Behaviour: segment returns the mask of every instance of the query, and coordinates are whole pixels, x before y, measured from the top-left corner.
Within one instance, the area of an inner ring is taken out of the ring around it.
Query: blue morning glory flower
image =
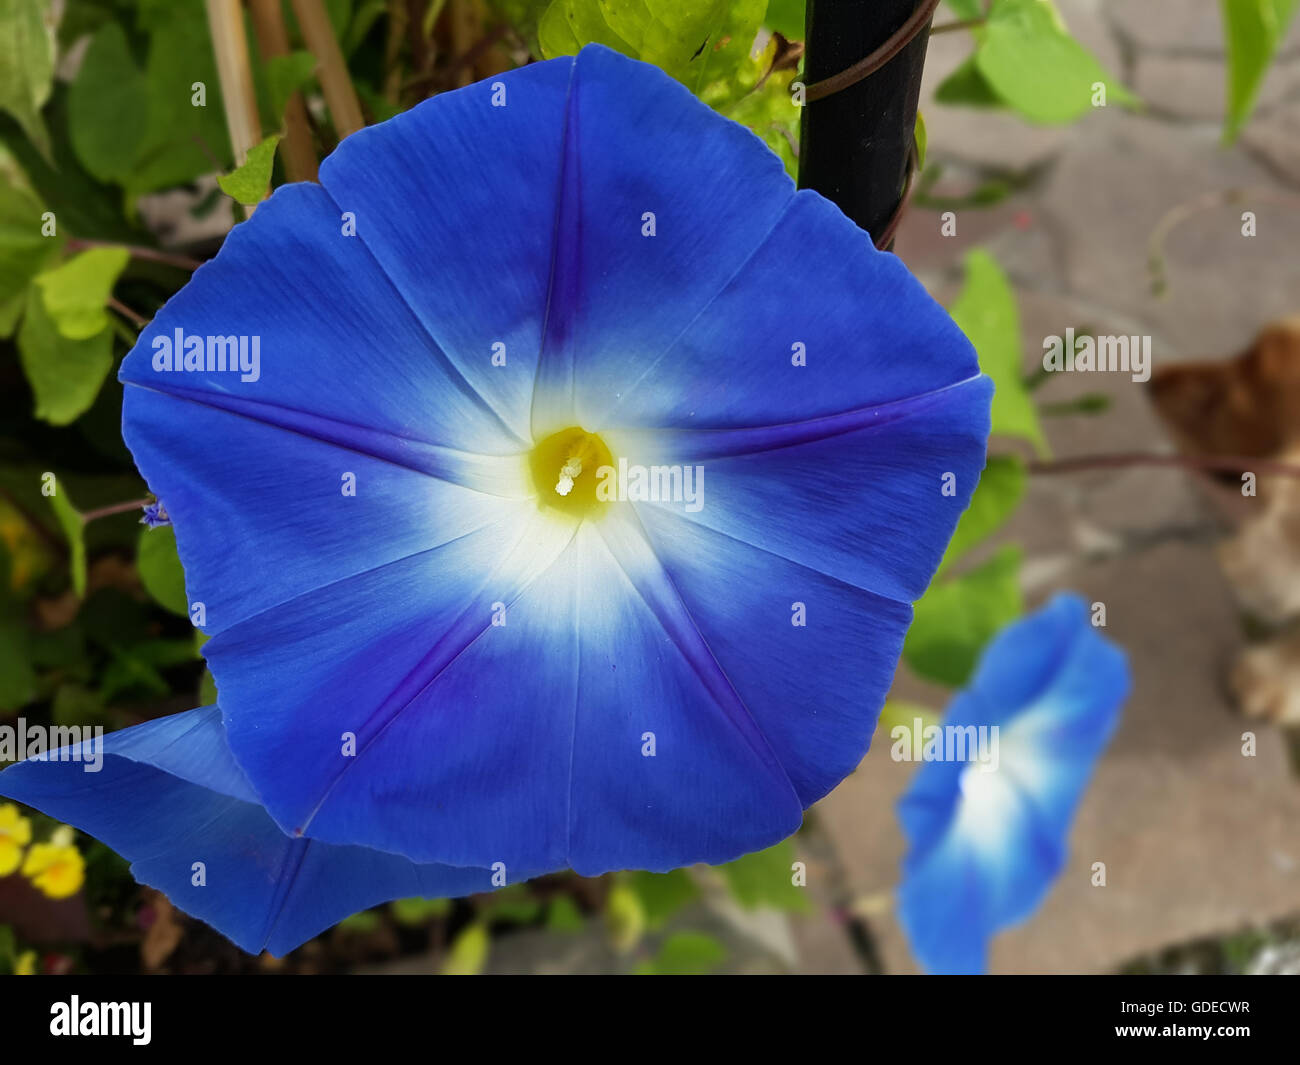
[[[1036,909],[1065,864],[1068,830],[1097,758],[1110,739],[1131,684],[1125,654],[1090,625],[1088,605],[1075,594],[1061,594],[1036,613],[1004,629],[985,650],[970,686],[954,698],[942,722],[946,729],[997,728],[997,742],[980,750],[996,750],[996,758],[926,761],[898,805],[898,815],[909,846],[899,893],[899,917],[917,958],[932,973],[972,973],[985,971],[988,942],[997,930],[1022,921]]]
[[[535,64],[436,98],[344,140],[311,183],[280,187],[156,317],[123,364],[125,437],[150,488],[166,503],[221,707],[191,717],[238,785],[181,748],[150,752],[96,784],[64,776],[34,792],[40,765],[0,783],[20,800],[128,792],[123,808],[154,809],[164,791],[189,794],[157,829],[166,870],[136,867],[236,939],[286,944],[357,898],[411,892],[410,876],[469,877],[432,893],[487,889],[487,869],[507,868],[509,880],[568,867],[585,874],[723,862],[782,840],[864,755],[909,622],[983,468],[992,388],[965,337],[907,270],[814,191],[796,191],[775,155],[658,70],[592,45],[576,57]],[[287,916],[268,918],[264,894],[199,905],[176,871],[206,838],[203,803],[227,808],[244,842],[224,855],[265,868],[358,861],[358,873],[312,881],[312,899],[278,899]]]

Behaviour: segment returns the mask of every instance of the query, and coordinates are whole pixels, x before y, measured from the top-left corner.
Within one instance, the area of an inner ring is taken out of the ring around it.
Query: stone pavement
[[[970,47],[955,34],[932,38],[923,101],[932,158],[970,184],[989,168],[1038,169],[1038,179],[992,210],[958,210],[958,236],[942,239],[935,213],[913,210],[899,234],[897,250],[943,300],[957,291],[965,250],[987,246],[1009,272],[1019,297],[1027,370],[1036,368],[1043,338],[1072,326],[1101,334],[1150,334],[1156,364],[1230,356],[1245,347],[1263,323],[1300,310],[1300,33],[1294,26],[1246,134],[1232,149],[1219,144],[1224,79],[1218,0],[1057,0],[1072,30],[1147,101],[1139,114],[1108,107],[1065,129],[1033,129],[1004,114],[940,107],[929,96]],[[1212,550],[1222,530],[1197,480],[1177,470],[1135,468],[1033,478],[1025,503],[997,543],[1015,541],[1026,548],[1025,591],[1031,606],[1065,587],[1108,605],[1108,635],[1128,650],[1136,683],[1121,726],[1081,807],[1065,872],[1037,916],[994,942],[993,972],[1113,971],[1138,956],[1199,937],[1229,934],[1300,912],[1300,782],[1289,771],[1286,740],[1278,729],[1239,719],[1224,694],[1226,670],[1245,641],[1234,600]],[[839,892],[862,900],[884,971],[916,971],[901,933],[887,907],[904,847],[891,809],[911,774],[878,743],[857,773],[818,806],[815,830],[829,838],[848,883]],[[1055,458],[1125,450],[1171,450],[1140,385],[1123,374],[1058,375],[1041,388],[1044,402],[1104,391],[1112,403],[1103,415],[1051,417],[1044,422]],[[1165,213],[1180,203],[1211,202],[1239,189],[1243,199],[1192,214],[1170,234],[1165,246],[1168,292],[1153,296],[1148,274],[1148,240]],[[1258,756],[1243,758],[1241,735],[1248,727],[1258,734]],[[1258,237],[1241,237],[1241,211],[1257,212]],[[1108,887],[1090,886],[1092,862],[1107,863]],[[900,692],[916,696],[915,682],[901,677]],[[817,969],[811,943],[802,964]]]

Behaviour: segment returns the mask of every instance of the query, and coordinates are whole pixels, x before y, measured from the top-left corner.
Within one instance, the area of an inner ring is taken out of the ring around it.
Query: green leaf
[[[112,365],[112,329],[107,328],[89,339],[73,340],[61,335],[47,311],[38,286],[34,284],[28,291],[26,310],[17,340],[21,364],[34,393],[36,417],[55,425],[65,425],[72,422],[92,405]]]
[[[725,961],[727,953],[722,943],[714,937],[702,933],[680,932],[671,936],[665,941],[652,961],[642,963],[636,970],[637,975],[706,975]]]
[[[480,922],[474,922],[464,928],[452,942],[442,969],[443,975],[477,975],[482,973],[487,961],[490,945],[489,935],[486,926]]]
[[[12,584],[11,560],[4,542],[0,539],[0,712],[9,712],[20,708],[33,700],[37,694],[37,681],[28,629],[19,604],[12,599],[10,591]]]
[[[539,44],[544,58],[576,54],[584,45],[594,42],[656,65],[697,93],[711,82],[725,79],[748,60],[749,52],[763,20],[767,0],[710,0],[704,3],[647,3],[643,0],[552,0],[538,22]]]
[[[1111,405],[1111,397],[1104,393],[1087,393],[1072,400],[1041,404],[1039,408],[1039,416],[1061,416],[1072,415],[1093,416],[1107,412]]]
[[[0,0],[0,109],[13,115],[27,136],[48,159],[50,152],[49,136],[39,112],[51,94],[54,69],[54,19],[50,4],[44,0]]]
[[[750,129],[782,160],[788,174],[797,179],[797,157],[794,151],[799,139],[799,109],[792,101],[790,86],[797,74],[793,69],[773,72],[760,86],[751,90],[743,89],[743,80],[738,78],[712,83],[702,91],[701,97],[705,102],[716,106],[726,116]],[[751,69],[753,83],[757,83],[766,67],[761,58]]]
[[[628,953],[639,943],[647,928],[646,914],[636,889],[625,880],[617,879],[612,885],[606,898],[602,915],[606,935],[613,949],[619,953]]]
[[[232,173],[218,177],[217,181],[222,190],[245,206],[259,203],[266,195],[271,177],[276,147],[280,139],[280,134],[273,134],[249,150],[245,162]]]
[[[69,340],[86,340],[97,335],[110,325],[106,306],[118,277],[129,261],[129,252],[120,246],[87,249],[58,266],[37,276],[35,280],[42,292],[44,307],[61,335]]]
[[[295,51],[286,55],[274,56],[267,62],[265,71],[271,111],[275,125],[279,125],[282,121],[289,98],[313,80],[317,61],[312,53],[305,51]]]
[[[781,34],[789,40],[796,41],[804,41],[806,13],[806,0],[769,0],[763,23],[772,30]]]
[[[986,251],[977,248],[965,257],[966,283],[950,310],[951,316],[975,347],[981,369],[994,381],[995,393],[992,403],[992,433],[1029,440],[1044,455],[1048,449],[1032,400],[1023,383],[1021,337],[1016,301],[1008,279],[995,259]]]
[[[903,656],[910,668],[921,677],[958,688],[967,681],[984,646],[1001,628],[1021,614],[1023,607],[1018,575],[1022,555],[1018,547],[1007,546],[979,567],[963,575],[934,584],[915,605],[914,621],[905,638]]]
[[[395,900],[390,905],[390,911],[397,923],[408,927],[423,925],[436,918],[445,917],[451,910],[451,900],[444,898],[430,898],[413,897]]]
[[[766,907],[788,911],[807,912],[810,907],[805,891],[793,883],[793,865],[796,859],[793,843],[787,840],[772,847],[752,853],[719,867],[733,895],[742,906],[747,908]]]
[[[324,5],[336,38],[342,39],[352,18],[352,9],[354,0],[324,0]]]
[[[1108,75],[1095,57],[1068,33],[1051,0],[996,0],[986,25],[976,33],[980,42],[974,59],[979,70],[995,94],[1029,120],[1042,123],[1065,123],[1075,120],[1092,109],[1093,86],[1097,83],[1106,85],[1107,101],[1130,105],[1138,100]]]
[[[167,640],[153,638],[139,644],[111,647],[112,660],[103,672],[99,690],[100,697],[107,703],[123,693],[137,692],[157,697],[169,695],[171,688],[161,674],[162,670],[193,661],[196,656],[193,643],[190,639],[173,639]]]
[[[981,0],[946,0],[947,4],[953,11],[957,18],[964,21],[980,18],[984,15],[981,6]]]
[[[144,73],[136,66],[129,49],[125,33],[118,23],[108,23],[94,36],[68,95],[69,136],[75,154],[87,171],[102,182],[121,182],[131,171],[144,134],[144,124],[138,120],[149,112],[148,87]]]
[[[927,132],[923,115],[918,109],[914,131],[914,140],[916,149],[917,163],[916,168],[918,173],[924,169],[928,142]]]
[[[142,584],[153,599],[170,611],[188,618],[188,602],[185,585],[185,576],[176,549],[174,529],[170,526],[162,526],[155,529],[143,528],[140,534],[137,555],[137,567]]]
[[[214,678],[209,669],[205,668],[200,680],[198,699],[198,705],[203,706],[217,705],[220,700]]]
[[[980,72],[974,53],[960,64],[936,89],[934,96],[936,102],[948,105],[987,108],[999,108],[1005,106],[1003,101]]]
[[[96,693],[76,683],[61,683],[55,692],[51,702],[51,717],[54,724],[63,726],[103,724],[108,724],[108,715],[102,698]]]
[[[44,207],[34,194],[7,180],[0,184],[0,294],[0,336],[10,336],[26,305],[26,289],[36,275],[58,256],[63,242],[61,238],[43,236],[41,232]]]
[[[9,290],[12,294],[7,297],[0,296],[0,337],[7,338],[12,335],[26,305],[27,294],[25,287],[15,290]]]
[[[1016,456],[993,456],[988,459],[970,503],[960,519],[938,569],[940,574],[968,550],[991,534],[1007,520],[1017,507],[1023,495],[1027,482],[1026,470],[1023,462]]]
[[[496,10],[507,23],[513,27],[532,55],[543,55],[538,41],[538,25],[540,18],[550,6],[549,0],[489,0],[490,6]],[[439,15],[446,0],[432,0],[427,11],[431,14]],[[426,23],[429,33],[434,28]]]
[[[572,899],[566,895],[559,895],[552,900],[547,910],[546,927],[549,932],[556,933],[572,933],[581,931],[585,926],[585,922],[581,913]]]
[[[888,699],[881,711],[877,724],[876,731],[878,735],[889,736],[897,726],[912,729],[917,718],[921,719],[923,728],[931,724],[937,724],[942,720],[942,714],[932,708],[902,700]]]
[[[368,934],[377,931],[382,925],[381,917],[373,910],[364,910],[347,917],[338,923],[338,927],[347,933]]]
[[[30,660],[27,628],[21,618],[0,618],[0,712],[9,712],[19,709],[35,699],[37,693],[36,684],[36,675]]]
[[[79,599],[85,595],[87,574],[86,552],[84,538],[85,522],[80,512],[76,509],[60,482],[55,480],[52,494],[48,497],[51,508],[69,546],[70,554],[70,566],[73,588]]]
[[[148,23],[150,40],[145,69],[149,104],[137,157],[124,186],[132,196],[188,182],[197,177],[222,170],[231,164],[232,157],[212,45],[203,0],[167,0],[166,4],[154,5]],[[194,106],[196,82],[205,86],[205,106]]]
[[[1225,144],[1234,141],[1250,116],[1266,72],[1291,20],[1300,4],[1300,0],[1220,0],[1227,56],[1226,85],[1227,102],[1224,131]]]
[[[484,896],[484,916],[492,923],[526,924],[535,921],[542,913],[542,903],[532,893],[525,883],[516,883]]]
[[[356,12],[347,28],[346,34],[340,37],[340,45],[345,56],[350,56],[362,43],[377,20],[384,15],[388,6],[388,0],[367,0]],[[425,33],[426,38],[432,33]]]
[[[684,868],[661,874],[646,872],[628,873],[627,882],[636,892],[640,900],[648,928],[652,931],[663,926],[671,916],[698,896],[699,890],[689,873]]]

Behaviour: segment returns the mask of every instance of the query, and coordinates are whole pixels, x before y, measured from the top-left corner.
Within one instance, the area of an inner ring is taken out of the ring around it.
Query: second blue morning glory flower
[[[988,944],[995,932],[1024,920],[1037,908],[1066,863],[1068,833],[1077,807],[1096,762],[1116,726],[1131,684],[1126,655],[1090,624],[1088,605],[1075,594],[1060,594],[1036,613],[1005,628],[985,650],[970,685],[953,700],[941,724],[947,735],[992,736],[994,742],[981,745],[982,758],[969,753],[975,745],[966,742],[967,758],[926,761],[898,805],[900,823],[909,843],[899,895],[899,916],[918,959],[932,973],[976,973],[986,969]]]

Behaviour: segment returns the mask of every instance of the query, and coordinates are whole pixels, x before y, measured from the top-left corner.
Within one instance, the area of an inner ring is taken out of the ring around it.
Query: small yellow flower
[[[29,950],[19,955],[14,964],[13,975],[17,975],[28,976],[36,974],[38,957],[37,952],[33,950]]]
[[[54,839],[49,843],[32,845],[21,870],[47,897],[57,899],[70,897],[80,890],[84,881],[85,864],[82,855],[70,841],[70,833],[56,832]]]
[[[21,863],[23,850],[31,838],[31,825],[29,820],[22,817],[16,805],[8,803],[0,806],[0,877],[7,876],[16,871]]]

